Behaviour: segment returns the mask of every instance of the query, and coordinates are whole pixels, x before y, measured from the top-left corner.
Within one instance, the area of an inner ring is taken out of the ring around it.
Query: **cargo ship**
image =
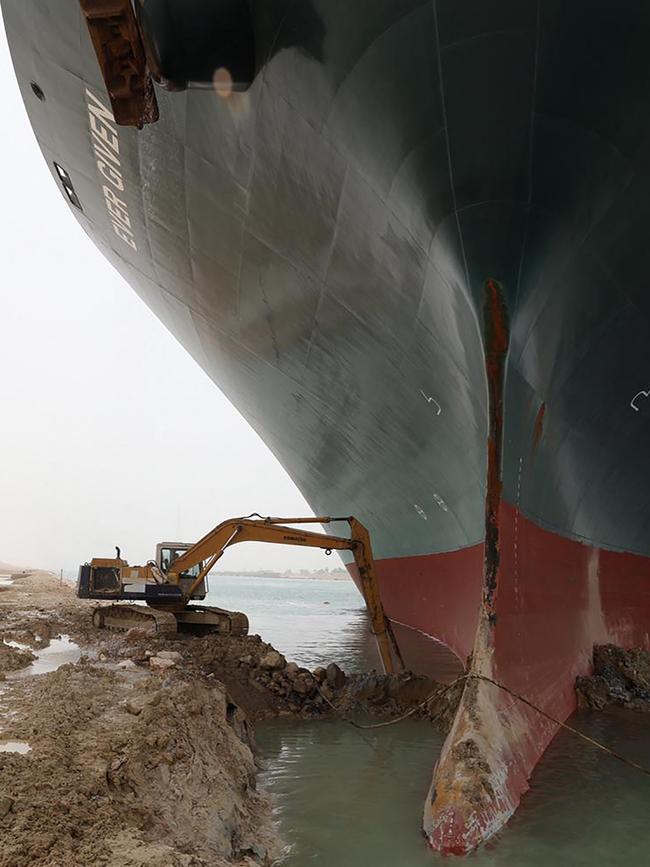
[[[3,15],[18,81],[33,129],[56,184],[86,233],[268,444],[317,514],[355,514],[371,531],[385,610],[399,628],[442,641],[478,678],[467,680],[459,711],[434,770],[422,824],[431,847],[442,852],[467,853],[500,829],[516,809],[558,725],[512,696],[521,695],[554,719],[563,720],[575,709],[574,677],[588,672],[595,641],[648,648],[650,612],[650,299],[647,236],[650,224],[650,67],[647,62],[650,5],[599,0],[390,0],[149,0],[132,4],[127,0],[2,0]]]

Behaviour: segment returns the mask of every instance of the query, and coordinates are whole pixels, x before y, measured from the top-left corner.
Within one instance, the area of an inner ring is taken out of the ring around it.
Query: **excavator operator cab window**
[[[186,552],[187,548],[170,548],[161,548],[161,567],[166,573],[171,568],[173,568],[173,564],[176,559]],[[183,574],[195,578],[199,575],[202,564],[199,563],[194,566]]]

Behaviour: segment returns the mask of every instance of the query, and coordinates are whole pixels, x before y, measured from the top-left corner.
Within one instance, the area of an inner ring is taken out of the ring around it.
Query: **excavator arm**
[[[115,558],[94,558],[80,567],[76,594],[81,598],[96,599],[112,603],[95,609],[92,620],[98,627],[124,629],[135,626],[152,627],[158,632],[192,631],[196,632],[215,631],[225,634],[245,635],[249,629],[246,614],[193,604],[205,596],[205,578],[229,546],[243,542],[252,541],[334,550],[350,550],[354,557],[362,592],[371,618],[372,626],[386,674],[395,671],[394,659],[403,669],[403,662],[390,622],[386,616],[381,601],[369,535],[365,527],[353,517],[278,518],[274,517],[249,516],[224,521],[193,545],[158,545],[157,562],[150,561],[144,566],[131,566],[119,556]],[[350,537],[333,536],[289,525],[328,524],[335,521],[348,522],[350,529]],[[164,550],[174,549],[183,551],[167,566],[161,555]],[[146,606],[121,604],[125,601],[146,602]]]
[[[349,550],[353,553],[365,601],[371,618],[373,630],[386,674],[395,671],[393,655],[403,669],[403,661],[390,622],[385,614],[380,596],[368,530],[355,517],[336,517],[322,516],[311,518],[281,518],[271,517],[255,519],[251,517],[231,519],[221,523],[207,534],[172,563],[168,575],[168,581],[178,581],[180,575],[200,563],[205,564],[187,592],[188,599],[229,546],[242,542],[252,541],[334,550]],[[350,527],[350,538],[339,537],[287,526],[293,524],[328,524],[334,521],[346,521]]]

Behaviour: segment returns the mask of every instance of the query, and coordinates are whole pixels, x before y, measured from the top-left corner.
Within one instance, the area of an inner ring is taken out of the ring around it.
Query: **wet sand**
[[[91,606],[76,599],[72,588],[45,571],[16,575],[0,584],[0,823],[0,867],[48,867],[100,865],[111,867],[189,867],[269,864],[279,850],[267,798],[256,791],[257,769],[251,734],[244,714],[233,704],[225,687],[216,678],[196,676],[185,669],[181,659],[159,669],[130,661],[135,654],[150,662],[140,644],[112,634],[106,640],[90,626]]]

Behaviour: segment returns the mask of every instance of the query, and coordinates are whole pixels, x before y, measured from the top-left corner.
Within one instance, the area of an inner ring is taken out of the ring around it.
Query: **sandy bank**
[[[279,850],[267,799],[255,790],[256,768],[249,727],[224,686],[212,677],[207,683],[185,673],[132,663],[120,668],[119,659],[109,657],[89,626],[90,606],[75,599],[73,591],[48,573],[14,574],[13,584],[0,593],[0,637],[21,643],[23,649],[0,643],[0,667],[11,675],[0,686],[0,740],[29,744],[28,753],[0,752],[0,867],[51,867],[97,865],[113,867],[189,867],[268,864]],[[86,652],[77,664],[67,664],[49,674],[13,679],[20,662],[27,664],[62,631],[78,640]],[[124,639],[110,636],[111,645],[119,646]]]
[[[47,608],[48,610],[57,609],[70,603],[77,602],[72,586],[68,584],[61,585],[59,577],[50,572],[42,570],[22,570],[14,568],[3,569],[0,563],[0,574],[9,575],[9,582],[0,584],[0,614],[3,610],[14,611],[23,608],[30,609]]]
[[[266,855],[273,833],[262,833],[269,806],[255,790],[255,764],[252,750],[230,724],[227,694],[221,686],[174,682],[138,672],[111,672],[89,663],[66,666],[43,677],[25,680],[16,685],[12,703],[15,714],[2,736],[26,742],[32,747],[29,755],[0,754],[1,783],[0,810],[5,831],[0,846],[0,864],[7,867],[74,864],[139,865],[219,865],[229,863],[249,863],[248,854]]]

